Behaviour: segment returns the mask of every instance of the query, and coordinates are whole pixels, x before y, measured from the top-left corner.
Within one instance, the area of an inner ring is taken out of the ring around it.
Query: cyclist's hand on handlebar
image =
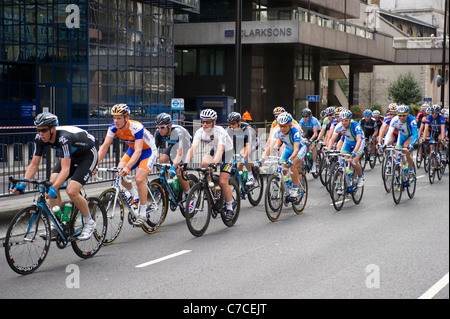
[[[98,172],[98,166],[96,166],[93,171],[92,174],[92,175],[96,175]]]
[[[12,193],[16,195],[23,194],[26,187],[25,183],[21,183],[19,184],[15,184],[11,185],[10,190]]]
[[[120,171],[119,176],[124,177],[128,175],[130,173],[131,169],[127,166],[126,166]]]
[[[212,169],[213,172],[216,171],[217,167],[218,166],[214,163],[210,163],[208,167]]]
[[[47,194],[46,192],[46,196],[47,198],[51,198],[53,199],[57,198],[57,193],[55,189],[56,188],[50,187],[48,190]]]

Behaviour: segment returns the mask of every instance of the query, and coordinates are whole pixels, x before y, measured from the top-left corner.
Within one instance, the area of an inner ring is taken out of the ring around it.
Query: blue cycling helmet
[[[60,125],[59,124],[58,117],[55,115],[51,113],[47,112],[37,115],[34,121],[35,126],[37,127],[46,126],[51,127]]]
[[[372,116],[372,111],[367,109],[363,112],[363,116]]]

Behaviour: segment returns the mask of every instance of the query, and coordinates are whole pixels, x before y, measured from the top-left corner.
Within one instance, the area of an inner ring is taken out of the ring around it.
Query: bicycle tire
[[[436,155],[438,164],[437,174],[438,180],[441,180],[445,171],[445,161],[442,161],[442,158],[440,153],[439,151]]]
[[[261,200],[264,192],[264,179],[262,175],[261,175],[258,167],[254,166],[252,168],[253,177],[254,175],[255,184],[249,188],[248,193],[248,199],[251,205],[254,206],[260,205],[259,204]]]
[[[392,189],[392,185],[393,165],[393,158],[391,155],[387,155],[384,159],[382,166],[382,175],[383,183],[386,193],[390,193]]]
[[[328,162],[325,156],[323,156],[320,162],[319,170],[320,180],[323,186],[326,186],[326,168],[328,164]]]
[[[108,222],[105,208],[99,199],[95,197],[87,197],[87,201],[91,217],[97,223],[96,230],[89,239],[81,241],[76,239],[71,241],[72,247],[75,253],[80,257],[85,259],[90,258],[97,254],[100,249],[103,245],[103,242],[106,235]],[[81,233],[84,223],[80,210],[74,206],[70,223],[71,235],[75,237]]]
[[[371,169],[374,169],[376,165],[377,158],[376,157],[376,152],[373,156],[372,160],[371,157],[370,153],[369,155],[369,165]]]
[[[271,175],[268,180],[267,187],[265,193],[265,209],[267,217],[270,221],[274,222],[278,220],[282,210],[284,201],[284,186],[280,179],[278,175]]]
[[[158,182],[148,183],[148,185],[150,192],[148,192],[147,197],[147,207],[146,211],[147,217],[146,221],[140,226],[145,233],[150,234],[155,233],[161,226],[166,218],[168,207],[168,200],[166,196],[166,193],[161,185]]]
[[[7,230],[4,245],[7,262],[11,269],[17,273],[23,275],[29,274],[37,270],[42,264],[47,256],[49,251],[51,238],[50,233],[50,223],[47,216],[39,211],[41,209],[37,206],[30,206],[18,212],[11,221]],[[39,231],[45,231],[45,235],[40,236]],[[29,240],[24,240],[24,234],[28,234],[25,237]],[[30,227],[30,223],[35,224]],[[29,227],[31,232],[27,231]]]
[[[226,213],[226,205],[224,196],[222,191],[219,201],[220,201],[219,207],[223,208],[221,216],[223,222],[226,226],[231,227],[235,224],[238,218],[240,211],[240,188],[237,182],[234,178],[230,178],[229,180],[229,184],[232,192],[233,202],[233,207],[234,215],[232,220],[231,221],[227,221],[225,211]]]
[[[422,148],[422,152],[423,154],[422,143],[420,143],[417,148],[416,153],[416,158],[415,160],[417,168],[420,168],[422,164],[423,160],[422,156],[420,156],[419,152]]]
[[[343,206],[345,201],[347,188],[347,184],[345,180],[345,174],[344,168],[340,167],[334,172],[332,179],[332,181],[330,185],[330,193],[333,205],[336,210],[339,211],[341,210]]]
[[[353,191],[351,194],[353,201],[355,204],[359,204],[361,202],[364,192],[364,186],[360,187],[356,187],[358,186],[354,184],[356,183],[353,183]]]
[[[299,177],[301,176],[302,182],[301,180],[301,184],[299,180],[299,187],[301,194],[295,201],[292,201],[292,205],[293,209],[296,214],[301,214],[304,210],[305,209],[308,197],[308,183],[306,175],[304,172],[299,172]]]
[[[400,204],[399,203],[401,199],[402,193],[404,189],[402,177],[403,172],[402,171],[403,169],[401,165],[397,163],[394,167],[393,171],[392,182],[391,190],[393,197],[393,199],[396,204]]]
[[[99,198],[106,210],[107,215],[108,225],[107,233],[103,242],[103,245],[108,246],[115,242],[120,234],[123,227],[124,218],[125,212],[125,202],[120,193],[118,194],[115,206],[116,208],[113,213],[114,205],[114,200],[116,192],[116,188],[111,188],[106,190],[100,194]]]
[[[189,192],[186,199],[185,210],[185,217],[188,228],[192,235],[199,237],[203,235],[207,229],[210,222],[212,211],[212,200],[209,193],[205,189],[201,181],[192,187]]]
[[[333,177],[335,172],[339,167],[339,163],[336,161],[335,161],[331,163],[327,166],[327,170],[326,187],[328,192],[331,196],[331,186]]]
[[[437,163],[435,154],[436,153],[432,152],[428,163],[428,175],[430,184],[433,184],[435,179]]]
[[[416,181],[417,177],[416,172],[416,168],[414,164],[414,179],[408,181],[407,193],[409,198],[412,199],[414,197],[416,189]],[[409,176],[408,177],[409,179]]]

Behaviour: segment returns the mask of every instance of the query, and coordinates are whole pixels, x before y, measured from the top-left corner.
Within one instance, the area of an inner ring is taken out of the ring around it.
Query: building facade
[[[135,118],[143,121],[154,118],[158,113],[169,109],[174,89],[174,58],[173,45],[175,16],[187,11],[198,11],[198,0],[156,1],[110,0],[1,0],[0,5],[0,121],[9,125],[31,125],[34,115],[43,111],[51,111],[59,116],[61,124],[96,124],[110,122],[109,113],[111,106],[117,103],[128,103]]]

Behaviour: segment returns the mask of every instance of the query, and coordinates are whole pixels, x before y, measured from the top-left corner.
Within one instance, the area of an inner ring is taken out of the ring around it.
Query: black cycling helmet
[[[170,115],[166,113],[160,113],[156,118],[156,125],[166,125],[172,123],[172,120]]]
[[[241,120],[241,115],[237,112],[233,112],[228,115],[227,120],[228,123],[233,122],[240,122]]]
[[[51,127],[60,125],[59,124],[58,117],[55,115],[51,113],[47,112],[37,115],[34,121],[35,126],[38,127],[46,126]]]
[[[302,110],[302,116],[308,116],[312,115],[312,111],[308,108],[306,108]]]

